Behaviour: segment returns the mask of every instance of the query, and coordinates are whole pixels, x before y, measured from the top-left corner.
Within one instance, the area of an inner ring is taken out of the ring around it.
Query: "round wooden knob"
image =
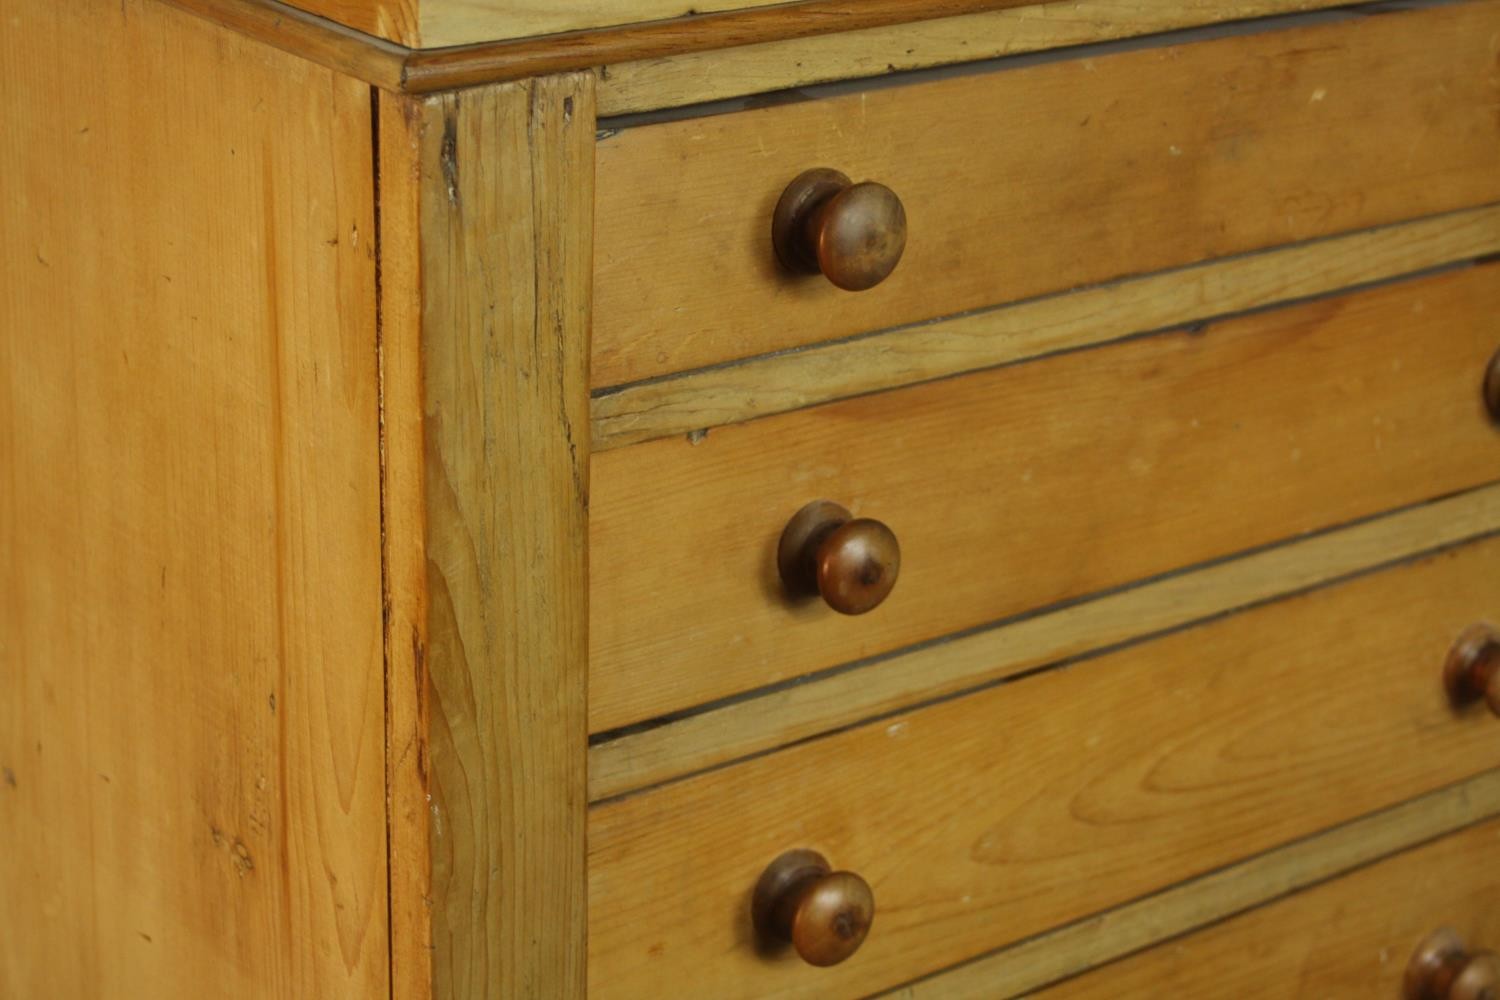
[[[1420,944],[1409,962],[1404,979],[1404,1000],[1500,1000],[1500,956],[1488,951],[1468,951],[1456,931],[1445,928],[1432,934]]]
[[[820,500],[807,505],[792,518],[782,534],[778,549],[778,567],[784,584],[793,596],[820,594],[829,606],[842,614],[856,615],[868,612],[883,602],[895,585],[900,569],[900,547],[894,534],[883,522],[865,518],[854,519],[848,510],[832,501]]]
[[[812,965],[822,967],[836,965],[853,955],[865,940],[874,917],[874,900],[871,888],[860,876],[846,871],[834,872],[825,858],[815,851],[798,849],[781,854],[763,873],[752,897],[752,918],[758,933],[768,941],[790,942],[802,959]]]
[[[1487,368],[1483,385],[1483,394],[1485,406],[1490,417],[1493,422],[1500,425],[1500,352],[1497,352],[1491,359]]]
[[[822,273],[837,287],[851,291],[866,290],[880,283],[894,270],[904,251],[906,240],[906,218],[903,205],[895,193],[883,185],[868,181],[856,184],[839,171],[819,167],[799,175],[784,192],[773,215],[772,235],[774,248],[783,265],[796,273]]]
[[[1444,664],[1444,682],[1450,699],[1455,706],[1464,706],[1484,700],[1495,715],[1500,716],[1500,629],[1486,623],[1479,623],[1465,629],[1450,648]]]

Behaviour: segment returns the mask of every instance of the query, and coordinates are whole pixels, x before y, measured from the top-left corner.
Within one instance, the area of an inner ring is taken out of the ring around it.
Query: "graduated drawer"
[[[610,386],[1139,273],[1500,200],[1500,128],[1493,111],[1500,92],[1491,40],[1500,29],[1500,3],[1475,2],[1375,16],[1348,14],[1328,23],[1047,60],[932,82],[878,86],[862,93],[606,132],[598,145],[593,384]],[[838,290],[820,276],[794,276],[778,265],[771,241],[772,212],[789,181],[816,166],[883,182],[904,202],[909,233],[904,257],[884,284],[857,294]]]
[[[1486,415],[1480,384],[1500,343],[1500,266],[1486,265],[1229,320],[1200,329],[1152,336],[716,429],[701,440],[665,439],[594,455],[591,536],[590,724],[593,732],[607,731],[1245,550],[1485,483],[1500,473],[1500,433]],[[889,525],[901,543],[900,577],[885,604],[860,617],[837,614],[817,600],[788,600],[777,575],[776,548],[784,525],[805,503],[827,498]]]
[[[589,995],[605,998],[648,995],[661,983],[689,983],[700,997],[853,997],[895,985],[1500,766],[1500,723],[1482,705],[1455,710],[1444,691],[1444,662],[1458,638],[1475,622],[1500,618],[1500,541],[1492,538],[1025,679],[866,724],[734,766],[594,807],[589,826]],[[771,860],[792,849],[812,849],[868,880],[876,900],[873,927],[859,952],[833,968],[817,969],[756,939],[749,914],[750,890]]]
[[[1106,1000],[1159,997],[1289,1000],[1296,998],[1374,998],[1402,1000],[1409,966],[1434,932],[1445,927],[1456,932],[1471,960],[1481,951],[1500,952],[1500,820],[1491,820],[1327,883],[1036,993],[1037,1000]],[[1009,996],[1003,982],[980,994],[943,992],[941,981],[934,981],[931,996]]]

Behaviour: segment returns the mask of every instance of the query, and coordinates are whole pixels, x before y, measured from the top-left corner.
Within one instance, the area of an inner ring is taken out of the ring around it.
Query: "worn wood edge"
[[[405,65],[405,90],[424,92],[661,57],[688,51],[715,51],[774,40],[801,38],[1035,4],[1038,0],[799,0],[774,6],[712,13],[590,31],[571,32],[535,38],[439,49],[413,50]]]
[[[600,92],[605,114],[673,107],[801,85],[958,63],[1053,47],[1018,44],[1009,40],[1009,21],[986,17],[1015,8],[1042,8],[1059,0],[802,0],[768,6],[518,39],[500,39],[442,47],[408,47],[276,0],[160,0],[275,47],[394,92],[421,94],[602,67],[614,82]],[[1168,25],[1132,30],[1109,20],[1106,2],[1089,0],[1101,8],[1098,23],[1077,36],[1057,40],[1061,46],[1254,17],[1350,5],[1333,0],[1260,0],[1200,18],[1183,18]],[[923,23],[976,18],[972,43],[927,50],[901,40],[915,31],[920,43]],[[707,75],[683,68],[682,59],[743,48],[734,65],[771,63],[771,69],[749,77],[732,72]],[[879,31],[868,43],[888,55],[873,73],[867,64],[831,57],[839,35]],[[808,74],[797,65],[810,59],[828,66]],[[674,82],[688,75],[698,79],[685,88]]]
[[[992,1000],[1024,994],[1100,966],[1188,932],[1356,870],[1500,815],[1500,771],[1488,771],[1468,780],[1350,822],[1144,898],[1057,929],[882,994],[890,1000]]]
[[[409,101],[418,151],[421,279],[419,367],[421,372],[426,645],[414,658],[426,664],[430,867],[431,990],[435,996],[582,996],[586,985],[586,875],[588,383],[594,153],[593,75],[580,72]]]
[[[1258,0],[1181,10],[1178,5],[1166,5],[1157,13],[1148,5],[1122,5],[1112,0],[1087,0],[1065,5],[1066,14],[1052,19],[1046,4],[957,15],[910,24],[880,26],[825,35],[756,43],[713,52],[683,52],[600,67],[600,117],[663,110],[851,79],[876,78],[893,74],[1243,20],[1351,6],[1349,0]]]
[[[389,41],[275,0],[160,0],[263,42],[391,91],[420,94],[590,69],[603,65],[658,58],[680,52],[717,50],[744,45],[928,20],[1039,3],[1033,0],[797,0],[773,6],[691,15],[679,18],[517,39],[503,39],[437,48],[412,48]]]
[[[589,795],[595,802],[631,793],[1054,663],[1108,649],[1335,582],[1376,567],[1402,562],[1500,531],[1500,487],[1499,483],[1454,496],[1107,594],[1007,624],[899,652],[867,665],[784,686],[597,742],[589,751]]]
[[[428,997],[432,981],[428,767],[427,589],[421,317],[420,182],[419,112],[413,100],[376,90],[377,253],[380,266],[378,324],[386,686],[388,867],[392,997]]]
[[[608,35],[617,32],[643,38],[659,35],[673,42],[672,50],[715,48],[744,43],[738,39],[763,37],[797,37],[801,34],[848,30],[866,25],[911,22],[1003,6],[1009,0],[736,0],[716,0],[707,11],[700,6],[681,4],[686,14],[666,16],[600,12],[591,25],[578,23],[565,28],[559,20],[553,30],[531,31],[527,34],[486,32],[482,29],[455,31],[447,22],[455,19],[428,16],[424,7],[422,38],[425,49],[432,50],[492,45],[503,40],[526,42],[567,36]],[[503,12],[495,11],[488,20],[498,26],[509,20]],[[517,4],[536,9],[546,4]],[[1016,0],[1022,3],[1036,3],[1048,0]],[[823,27],[821,21],[830,21],[835,26]],[[469,20],[478,24],[482,18],[471,16]],[[470,8],[482,5],[469,0]],[[714,36],[728,34],[729,40]]]
[[[412,50],[274,0],[157,0],[283,51],[335,70],[385,90],[398,91],[404,89],[405,64]]]
[[[603,451],[678,434],[687,434],[847,398],[1102,343],[1143,332],[1168,329],[1403,276],[1500,252],[1500,205],[1491,205],[1191,266],[799,350],[774,354],[599,392],[591,404],[594,449]]]

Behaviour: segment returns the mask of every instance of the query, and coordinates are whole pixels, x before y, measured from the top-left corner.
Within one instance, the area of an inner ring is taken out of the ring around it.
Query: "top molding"
[[[363,33],[413,49],[432,49],[531,38],[570,32],[590,31],[662,21],[700,19],[704,15],[757,12],[769,31],[780,16],[794,15],[801,7],[825,7],[820,16],[842,23],[847,18],[861,19],[873,12],[878,24],[1016,5],[992,2],[952,2],[948,0],[857,0],[841,3],[812,3],[790,0],[291,0],[292,6]]]
[[[300,0],[301,8],[272,0],[163,0],[222,25],[391,91],[423,93],[677,55],[1041,4],[1036,0],[701,0],[691,8],[702,12],[660,19],[686,6],[670,0],[433,0]]]
[[[599,70],[598,111],[601,116],[651,111],[847,79],[867,77],[1235,21],[1251,21],[1351,5],[1351,0],[1159,0],[1155,3],[1122,3],[1118,0],[798,0],[767,6],[767,0],[711,0],[763,5],[661,20],[519,38],[504,37],[448,48],[416,48],[370,34],[276,0],[160,0],[271,45],[392,92],[415,95],[580,70]],[[347,18],[384,6],[388,13],[433,3],[479,8],[560,2],[576,13],[585,7],[642,10],[663,0],[297,0],[304,4],[344,9]],[[512,22],[491,10],[493,31],[532,22],[523,18]]]

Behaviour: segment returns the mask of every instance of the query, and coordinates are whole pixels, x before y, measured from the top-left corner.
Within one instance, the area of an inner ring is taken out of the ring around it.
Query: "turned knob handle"
[[[1462,706],[1485,700],[1493,714],[1500,715],[1500,629],[1485,623],[1478,623],[1464,630],[1449,650],[1444,667],[1444,682],[1450,699],[1455,706]]]
[[[900,199],[889,188],[874,182],[853,183],[848,176],[834,169],[818,168],[801,173],[784,191],[773,215],[772,233],[774,249],[783,265],[796,273],[822,273],[837,287],[851,291],[866,290],[880,283],[894,270],[904,251],[906,240],[906,214]]]
[[[1500,351],[1491,358],[1486,371],[1483,387],[1483,397],[1488,414],[1493,422],[1500,425]]]
[[[831,608],[845,615],[860,615],[877,607],[892,591],[900,570],[900,547],[894,534],[885,524],[869,518],[853,518],[848,510],[832,501],[820,500],[807,505],[793,517],[784,530],[778,548],[778,569],[786,587],[793,596],[820,594]]]
[[[801,958],[812,965],[822,967],[838,964],[853,955],[865,940],[873,920],[874,900],[871,888],[862,877],[847,871],[834,872],[825,858],[813,850],[790,850],[774,860],[761,876],[752,899],[752,918],[758,933],[766,940],[791,943]]]
[[[1409,962],[1404,979],[1404,1000],[1497,1000],[1500,996],[1500,957],[1493,952],[1467,950],[1460,936],[1453,930],[1445,928],[1432,934],[1420,944]]]

